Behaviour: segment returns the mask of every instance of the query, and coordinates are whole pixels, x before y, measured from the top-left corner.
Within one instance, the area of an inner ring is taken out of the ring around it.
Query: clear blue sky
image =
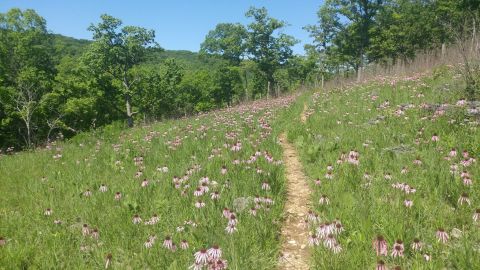
[[[309,24],[313,24],[317,21],[316,14],[322,0],[224,0],[172,0],[168,1],[160,0],[42,0],[0,0],[0,12],[5,12],[11,8],[16,7],[23,9],[32,8],[47,20],[48,29],[53,32],[77,38],[91,39],[91,35],[86,29],[92,23],[97,23],[101,14],[106,13],[121,19],[125,25],[134,25],[156,30],[156,40],[164,49],[198,51],[200,45],[208,31],[214,28],[216,24],[223,22],[239,22],[245,24],[249,21],[243,16],[250,6],[266,7],[272,17],[287,21],[290,25],[283,31],[302,41],[294,47],[294,53],[303,54],[303,45],[312,41],[302,27]]]

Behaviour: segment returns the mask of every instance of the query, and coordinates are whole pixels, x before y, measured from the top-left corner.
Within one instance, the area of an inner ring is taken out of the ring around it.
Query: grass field
[[[227,263],[230,269],[270,269],[275,265],[279,249],[278,232],[281,222],[284,194],[284,182],[280,148],[270,126],[281,109],[292,102],[291,97],[266,102],[262,101],[193,118],[156,124],[123,131],[118,127],[110,127],[92,134],[79,135],[68,143],[62,143],[30,153],[23,153],[0,157],[0,235],[5,243],[0,248],[0,269],[103,269],[107,263],[115,269],[185,269],[195,263],[194,253],[218,246],[222,253],[219,264]]]
[[[304,93],[298,98],[290,97],[253,103],[191,118],[154,124],[127,130],[112,126],[30,153],[0,156],[0,269],[139,269],[204,269],[198,261],[209,262],[211,269],[275,269],[280,252],[280,229],[286,195],[282,150],[277,138],[281,132],[287,132],[288,138],[297,148],[313,191],[312,212],[306,215],[312,246],[311,269],[393,269],[396,265],[404,269],[480,269],[480,196],[478,182],[480,171],[477,160],[480,152],[479,114],[480,104],[463,101],[461,79],[453,67],[443,67],[433,72],[405,78],[379,78],[368,83],[330,90]],[[307,107],[305,124],[300,121],[304,103]]]

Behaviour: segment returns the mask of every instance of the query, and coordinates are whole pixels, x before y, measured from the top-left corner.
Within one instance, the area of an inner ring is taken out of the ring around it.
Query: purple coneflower
[[[449,153],[449,156],[452,157],[456,157],[457,155],[457,150],[454,148],[452,148]]]
[[[257,214],[257,208],[256,207],[252,207],[249,211],[249,212],[252,216],[256,216]]]
[[[337,243],[335,238],[333,234],[328,234],[326,238],[324,240],[324,246],[330,249],[332,249]]]
[[[99,232],[97,228],[94,228],[91,233],[91,237],[94,239],[98,239],[99,237]]]
[[[202,196],[204,193],[201,187],[197,187],[194,192],[194,196],[197,197]]]
[[[394,244],[392,250],[391,256],[395,258],[396,257],[403,257],[404,247],[403,242],[401,240],[397,240]]]
[[[467,204],[470,205],[471,203],[470,199],[469,198],[467,193],[462,193],[462,194],[458,200],[458,203],[461,205]]]
[[[196,252],[194,255],[195,259],[195,263],[198,264],[203,265],[207,264],[208,260],[208,254],[206,249],[201,249],[201,250]]]
[[[122,198],[122,194],[120,192],[116,192],[114,198],[116,200],[120,200]]]
[[[230,225],[229,223],[225,229],[225,230],[228,234],[232,234],[237,231],[237,229],[235,225]]]
[[[335,243],[333,247],[330,249],[334,252],[333,253],[337,254],[341,252],[342,250],[342,248],[340,244],[336,243]]]
[[[3,246],[7,245],[6,244],[6,239],[4,237],[0,237],[0,247]]]
[[[418,238],[414,238],[413,242],[411,246],[412,250],[417,251],[421,251],[423,246],[423,244]]]
[[[448,235],[443,228],[439,228],[436,233],[436,236],[439,242],[446,243],[448,241],[449,237]]]
[[[267,191],[271,189],[269,183],[267,182],[263,182],[261,188],[263,189],[261,190],[266,190]]]
[[[92,194],[93,193],[89,190],[91,189],[87,189],[83,194],[85,197],[90,197]]]
[[[375,270],[387,270],[387,268],[383,260],[381,260],[377,262],[377,266],[376,266]]]
[[[404,203],[405,207],[410,208],[413,206],[413,202],[412,200],[407,199],[403,201],[405,202]]]
[[[211,192],[210,196],[212,200],[216,200],[220,199],[220,195],[218,191],[216,191],[212,193]]]
[[[382,256],[380,255],[387,256],[388,250],[387,243],[383,237],[384,236],[378,235],[373,242],[372,245],[377,255],[378,256]]]
[[[185,250],[189,248],[189,244],[188,244],[187,240],[182,240],[180,244],[180,248],[184,250]]]
[[[166,236],[163,243],[163,247],[168,248],[166,249],[172,250],[174,244],[170,236]]]
[[[109,265],[110,266],[112,258],[112,254],[110,253],[109,252],[106,256],[106,260],[105,269],[108,269]]]
[[[195,207],[198,208],[202,208],[206,206],[204,205],[206,205],[203,201],[199,200],[195,203]]]
[[[138,214],[135,214],[133,218],[132,219],[133,224],[138,224],[142,222],[142,220],[139,216]]]
[[[229,218],[228,224],[231,225],[235,226],[237,224],[238,220],[237,220],[235,215],[233,214],[231,214]]]
[[[401,170],[401,174],[407,174],[408,172],[408,168],[407,167],[403,167]]]
[[[107,186],[105,184],[101,184],[100,188],[99,186],[99,191],[102,192],[107,192],[108,190]]]
[[[153,246],[153,242],[149,237],[149,240],[148,238],[144,244],[145,249],[146,248],[151,248]]]
[[[207,252],[210,258],[215,260],[221,258],[222,254],[222,252],[218,245],[214,245],[209,249],[208,248]]]
[[[480,221],[480,209],[476,209],[476,210],[472,217],[474,221],[475,222],[476,222]]]
[[[438,142],[440,140],[439,136],[435,133],[434,133],[431,139],[433,142]]]
[[[51,208],[47,208],[44,212],[45,217],[46,216],[48,216],[52,215],[53,211]]]
[[[149,185],[149,181],[146,179],[144,179],[141,184],[141,187],[147,187]]]
[[[318,246],[320,243],[318,236],[315,234],[310,234],[308,239],[309,245],[314,246]]]
[[[329,204],[330,202],[327,196],[326,195],[322,195],[320,199],[319,198],[319,203],[322,204],[330,205]]]

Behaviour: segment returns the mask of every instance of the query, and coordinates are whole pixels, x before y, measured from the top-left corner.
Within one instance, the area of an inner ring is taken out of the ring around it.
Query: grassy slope
[[[107,128],[97,134],[84,134],[51,149],[0,157],[0,173],[2,177],[0,189],[0,236],[7,238],[7,244],[0,248],[0,268],[11,269],[21,268],[96,269],[104,267],[106,253],[113,253],[113,267],[121,269],[137,269],[151,267],[162,269],[185,269],[194,262],[193,253],[201,248],[207,248],[217,243],[223,250],[231,269],[271,269],[276,262],[279,246],[278,233],[283,205],[284,191],[283,166],[267,162],[263,152],[253,164],[232,165],[233,159],[248,160],[257,150],[268,151],[276,161],[281,158],[281,148],[276,142],[276,130],[272,136],[268,130],[260,128],[260,120],[272,122],[275,114],[281,108],[280,104],[270,104],[270,109],[262,102],[252,106],[236,108],[228,112],[215,112],[197,118],[167,122],[126,131],[115,128]],[[193,193],[203,175],[219,183],[210,185],[210,189],[220,191],[221,199],[216,203],[211,200],[209,194],[202,197],[206,204],[206,208],[196,209]],[[195,164],[201,165],[201,170],[192,174],[187,182],[191,186],[183,197],[180,190],[174,188],[172,181],[174,176],[182,176]],[[232,235],[225,234],[227,220],[221,216],[224,206],[234,210],[239,218],[238,231]],[[256,194],[272,198],[276,202],[267,211],[263,202],[257,217],[251,216],[248,211],[254,204],[252,200]],[[173,252],[162,247],[162,241],[169,234],[177,245],[185,238],[190,244],[190,249]],[[157,225],[132,224],[132,218],[136,213],[145,221],[156,213],[161,218]],[[85,223],[100,230],[100,240],[82,236],[81,227]],[[133,158],[144,156],[143,175],[138,178],[133,177],[141,165],[135,166]],[[241,152],[233,152],[224,147],[224,143],[233,144],[237,139],[243,143]],[[144,243],[150,235],[157,235],[157,240],[151,249],[145,249]],[[170,149],[166,142],[180,138],[183,142],[176,150]],[[269,192],[261,189],[262,181],[268,181],[272,188]],[[169,173],[157,172],[156,167],[168,165]],[[97,190],[103,182],[110,189],[103,194]],[[183,224],[187,220],[193,220],[199,225],[195,228]],[[233,132],[237,136],[234,140],[226,139],[226,132]],[[149,179],[150,186],[142,188],[140,184],[144,178]],[[221,165],[226,165],[229,172],[225,175],[220,175]],[[114,195],[118,190],[124,197],[119,201],[114,200]],[[44,216],[45,208],[53,208],[52,216]],[[88,188],[93,192],[91,197],[82,196]],[[244,208],[239,198],[247,198],[248,202]],[[52,156],[60,152],[63,156],[56,161]],[[176,232],[178,226],[184,226],[186,231]],[[256,167],[261,168],[265,173],[256,173]],[[53,224],[56,219],[63,221],[61,225]],[[228,179],[232,188],[225,188]],[[118,151],[114,151],[114,145],[118,145]]]
[[[480,269],[480,241],[479,224],[473,223],[472,216],[479,205],[480,198],[478,181],[480,174],[478,162],[466,168],[460,165],[462,151],[466,150],[473,158],[478,159],[480,151],[480,139],[477,119],[466,113],[467,108],[454,106],[461,97],[461,85],[459,76],[450,71],[437,73],[436,77],[427,76],[420,79],[399,80],[392,86],[392,79],[325,93],[307,94],[300,98],[296,106],[298,112],[306,101],[313,113],[304,125],[291,117],[288,133],[289,138],[300,150],[305,169],[312,181],[318,177],[323,184],[314,186],[315,192],[313,196],[314,208],[324,222],[339,218],[346,230],[338,239],[343,248],[342,252],[335,255],[322,246],[315,248],[314,257],[314,269],[374,269],[377,261],[382,258],[390,268],[398,264],[404,269]],[[372,240],[379,234],[387,239],[389,251],[389,257],[377,258],[372,247]],[[346,163],[336,164],[342,152],[348,153],[351,149],[360,152],[359,166]],[[458,173],[452,174],[449,167],[457,163],[459,171],[467,170],[473,180],[473,186],[465,186]],[[405,257],[393,259],[390,255],[393,243],[399,238],[405,245]],[[391,186],[395,182],[406,183],[418,191],[409,195]],[[447,244],[438,243],[435,233],[441,226],[451,237]],[[422,252],[415,252],[409,247],[416,236],[425,244]],[[459,205],[457,201],[463,192],[468,192],[472,205]],[[449,104],[444,115],[434,117],[438,104]],[[449,161],[444,159],[452,147],[457,149],[459,155]],[[405,114],[398,116],[394,113],[400,106],[409,104],[415,106],[405,110]],[[333,165],[333,181],[325,178],[328,164]],[[324,193],[330,200],[330,205],[319,205],[319,198]],[[462,230],[463,236],[457,239],[451,231],[455,228]],[[403,205],[405,199],[413,200],[414,206],[409,209]],[[388,99],[391,105],[381,110],[380,105]],[[431,137],[436,133],[440,137],[440,142],[432,142]],[[427,263],[422,256],[429,253],[432,259]],[[372,176],[371,181],[363,178],[366,171]],[[414,165],[413,161],[418,157],[423,165]],[[400,174],[403,166],[408,167],[408,173]],[[386,173],[393,175],[391,180],[383,179]],[[430,104],[429,108],[422,108],[422,104]],[[378,95],[376,101],[371,98]]]

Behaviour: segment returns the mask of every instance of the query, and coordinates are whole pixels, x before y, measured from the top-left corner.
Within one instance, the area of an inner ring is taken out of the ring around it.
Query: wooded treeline
[[[356,72],[360,77],[362,68],[373,62],[390,63],[412,59],[418,51],[440,48],[460,41],[475,40],[479,18],[479,0],[327,0],[319,7],[317,24],[305,27],[314,39],[314,43],[306,46],[306,56],[293,55],[291,47],[299,41],[281,31],[288,23],[269,16],[265,8],[250,8],[245,15],[251,22],[245,25],[237,23],[220,23],[207,34],[199,53],[165,51],[155,41],[155,31],[135,26],[123,26],[121,20],[108,15],[102,15],[99,23],[91,25],[92,41],[72,39],[48,32],[46,20],[33,10],[13,9],[0,15],[0,148],[31,148],[60,136],[70,137],[80,132],[118,121],[125,121],[131,127],[136,122],[183,116],[226,106],[243,101],[272,96],[346,72]]]

